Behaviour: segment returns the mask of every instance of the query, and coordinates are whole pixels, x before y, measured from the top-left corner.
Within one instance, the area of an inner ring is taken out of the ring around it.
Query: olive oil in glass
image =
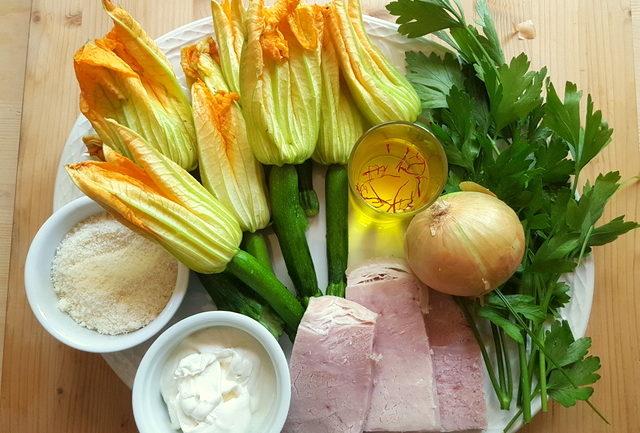
[[[412,215],[430,205],[442,192],[447,176],[447,159],[440,143],[430,132],[420,125],[401,121],[384,123],[373,127],[362,136],[354,147],[348,165],[349,184],[353,199],[360,210],[369,217],[376,218],[389,216],[404,217]]]

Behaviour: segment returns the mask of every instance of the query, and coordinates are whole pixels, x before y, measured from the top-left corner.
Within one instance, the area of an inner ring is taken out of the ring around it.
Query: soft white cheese
[[[161,386],[161,393],[166,404],[173,427],[187,433],[252,433],[268,413],[271,403],[269,393],[273,391],[275,384],[275,376],[273,368],[264,348],[248,334],[232,328],[219,327],[206,329],[193,334],[183,341],[173,353],[165,365]]]

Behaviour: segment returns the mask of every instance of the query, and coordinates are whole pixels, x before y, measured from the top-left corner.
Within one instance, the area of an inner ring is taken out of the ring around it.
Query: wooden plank
[[[636,106],[640,108],[640,85],[637,84],[640,77],[640,0],[631,0],[630,5],[632,21],[633,47],[634,68],[635,72]],[[640,109],[637,109],[637,115],[639,132],[640,134]]]
[[[0,225],[0,372],[3,359],[4,326],[6,318],[6,305],[8,290],[9,269],[15,188],[23,94],[31,1],[27,0],[11,0],[0,3],[0,62],[3,66],[0,70],[0,156]],[[0,375],[0,391],[2,388],[2,379]]]
[[[41,329],[30,312],[22,290],[23,261],[30,241],[38,227],[50,213],[53,181],[57,162],[66,136],[77,113],[77,88],[72,70],[71,55],[82,43],[105,32],[110,24],[97,2],[33,0],[22,130],[10,270],[2,388],[0,392],[0,419],[8,432],[136,432],[130,409],[130,393],[118,380],[99,356],[75,351],[58,343]],[[639,42],[637,16],[640,0],[564,0],[492,0],[490,4],[508,55],[526,51],[536,68],[546,64],[556,84],[571,79],[592,95],[604,116],[616,130],[613,143],[589,167],[587,177],[615,168],[626,178],[637,175],[640,164],[638,134],[637,91],[633,41]],[[596,251],[597,270],[596,295],[589,333],[594,339],[593,353],[603,358],[602,380],[597,384],[593,401],[613,423],[606,427],[583,403],[569,410],[554,405],[550,413],[536,417],[531,425],[521,431],[528,433],[541,432],[632,432],[640,422],[640,394],[634,388],[640,381],[640,339],[637,334],[640,318],[640,301],[635,288],[640,285],[640,269],[637,265],[640,234],[636,232]],[[152,36],[157,36],[177,26],[209,14],[208,0],[185,2],[176,0],[157,2],[128,0],[120,2],[137,17]],[[640,186],[635,182],[617,194],[604,218],[625,214],[631,219],[640,220]],[[512,25],[530,18],[536,23],[538,38],[522,42],[513,36]],[[382,0],[363,0],[364,9],[373,15],[389,19]]]
[[[0,417],[3,421],[2,432],[136,432],[131,410],[130,391],[119,380],[100,356],[76,351],[57,342],[41,328],[30,311],[24,295],[22,275],[24,260],[30,242],[37,229],[51,213],[52,189],[57,163],[67,135],[78,113],[77,102],[78,91],[72,68],[72,53],[88,40],[103,35],[111,26],[98,1],[87,2],[79,1],[33,0],[24,99],[24,108],[14,220],[13,240],[5,338],[5,360],[2,371],[3,387],[0,402]],[[176,27],[209,14],[209,4],[206,0],[189,2],[178,1],[144,2],[130,0],[119,2],[141,21],[152,37],[156,37]]]

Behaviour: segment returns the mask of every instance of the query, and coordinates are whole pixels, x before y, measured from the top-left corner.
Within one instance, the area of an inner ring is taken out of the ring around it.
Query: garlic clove
[[[534,24],[532,20],[527,20],[520,23],[514,25],[514,30],[520,40],[528,39],[529,40],[536,38],[536,30]]]

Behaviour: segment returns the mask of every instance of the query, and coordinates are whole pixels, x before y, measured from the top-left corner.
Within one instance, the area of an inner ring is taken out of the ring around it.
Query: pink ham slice
[[[368,412],[372,386],[372,349],[377,315],[366,308],[354,302],[331,296],[311,298],[297,332],[290,363],[292,386],[292,393],[290,410],[283,432],[288,433],[361,433]]]
[[[467,430],[483,430],[487,427],[486,406],[483,384],[483,367],[479,348],[461,310],[451,296],[430,290],[429,295],[429,311],[426,317],[427,332],[431,346],[440,408],[441,430],[448,432]]]
[[[365,431],[401,431],[405,432],[436,431],[440,429],[440,417],[438,407],[438,397],[434,380],[432,361],[420,303],[420,286],[405,261],[398,259],[376,259],[348,272],[347,298],[357,302],[378,314],[374,344],[377,360],[374,370],[370,411],[364,427]]]

